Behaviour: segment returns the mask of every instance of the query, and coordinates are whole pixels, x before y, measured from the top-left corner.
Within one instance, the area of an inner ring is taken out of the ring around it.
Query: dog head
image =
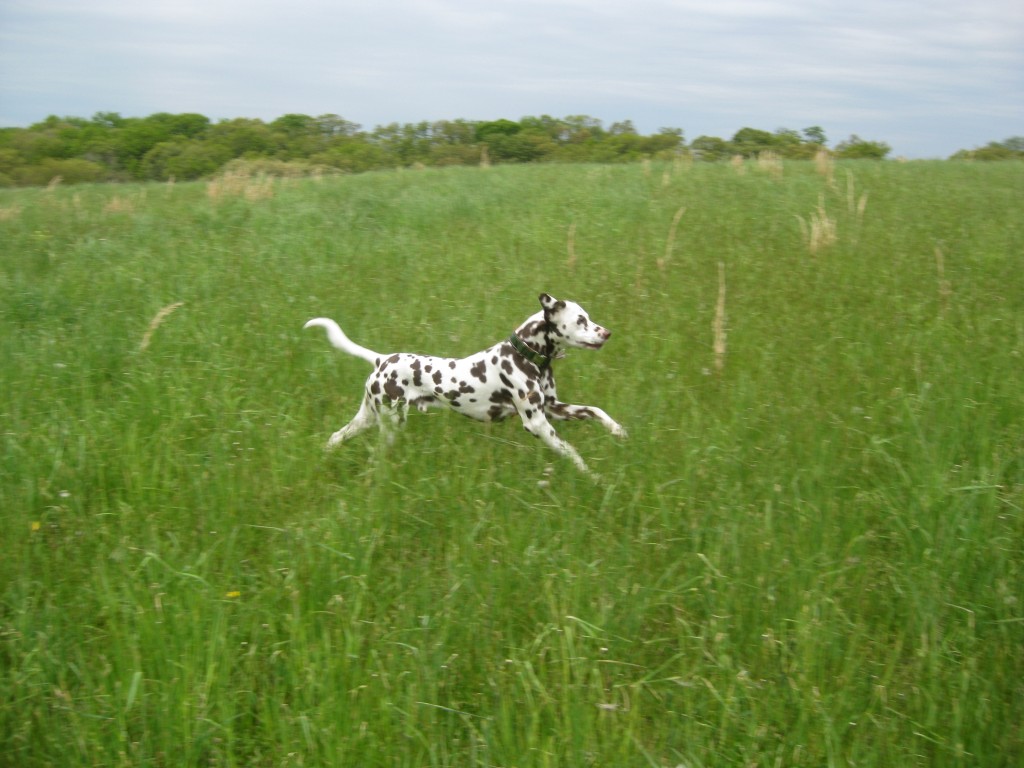
[[[549,330],[558,346],[592,349],[600,349],[610,336],[611,331],[593,322],[586,311],[578,304],[570,301],[558,300],[544,292],[539,298]]]

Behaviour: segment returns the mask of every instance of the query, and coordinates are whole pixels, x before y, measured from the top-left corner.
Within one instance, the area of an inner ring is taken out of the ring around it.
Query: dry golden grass
[[[676,212],[671,223],[666,245],[664,257],[657,260],[658,269],[663,271],[668,263],[673,249],[676,236],[676,230],[681,219],[686,210],[685,206],[679,208]]]
[[[726,351],[726,296],[725,267],[723,262],[718,262],[719,289],[712,329],[713,333],[713,345],[715,370],[720,373],[724,370]]]
[[[829,187],[834,187],[835,183],[834,172],[835,168],[834,159],[831,152],[825,149],[819,149],[814,158],[814,162],[816,170],[825,180]]]
[[[17,205],[13,205],[9,206],[0,206],[0,221],[8,221],[17,218],[22,213],[22,207]]]
[[[862,223],[868,200],[868,194],[865,192],[858,197],[856,193],[854,174],[847,172],[847,204],[848,210],[851,216],[855,216],[858,224]]]
[[[811,254],[816,254],[835,243],[837,239],[836,221],[826,212],[823,196],[819,196],[818,208],[810,214],[809,221],[805,221],[803,217],[797,216],[805,242]]]
[[[781,178],[783,174],[783,161],[781,156],[776,152],[769,150],[758,154],[756,166],[759,171],[769,174],[774,178]]]
[[[116,195],[106,202],[103,207],[103,213],[135,213],[137,203],[141,203],[145,197],[145,192],[143,191],[135,199],[125,196]]]
[[[836,220],[830,217],[825,209],[824,197],[819,197],[817,209],[811,212],[810,221],[805,221],[803,216],[797,216],[807,248],[813,255],[836,243],[837,236],[836,229]]]
[[[263,174],[251,175],[245,170],[229,170],[210,180],[207,184],[207,196],[214,201],[232,197],[243,197],[247,200],[254,201],[272,198],[274,194],[274,178]]]
[[[242,197],[251,201],[263,200],[274,197],[278,181],[285,185],[293,184],[302,179],[321,180],[323,176],[337,174],[338,170],[329,166],[269,159],[237,160],[229,162],[218,175],[207,182],[207,196],[214,200],[229,197]]]
[[[184,302],[177,302],[161,308],[150,322],[139,346],[139,352],[145,351],[149,345],[153,334],[156,330],[172,312],[183,306]]]

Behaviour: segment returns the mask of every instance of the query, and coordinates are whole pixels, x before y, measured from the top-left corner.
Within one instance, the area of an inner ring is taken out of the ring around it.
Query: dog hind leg
[[[372,427],[376,423],[380,422],[379,415],[365,397],[356,415],[348,424],[332,434],[327,444],[327,448],[332,448]]]

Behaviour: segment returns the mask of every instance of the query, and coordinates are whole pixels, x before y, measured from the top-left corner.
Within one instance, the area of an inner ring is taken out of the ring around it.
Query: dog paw
[[[616,423],[611,429],[611,434],[616,437],[620,439],[628,439],[628,431],[621,425]]]

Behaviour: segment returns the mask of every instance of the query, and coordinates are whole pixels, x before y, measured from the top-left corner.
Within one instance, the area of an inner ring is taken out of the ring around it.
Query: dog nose
[[[611,331],[605,328],[601,328],[600,330],[600,334],[602,338],[606,340],[610,337],[611,333]]]

